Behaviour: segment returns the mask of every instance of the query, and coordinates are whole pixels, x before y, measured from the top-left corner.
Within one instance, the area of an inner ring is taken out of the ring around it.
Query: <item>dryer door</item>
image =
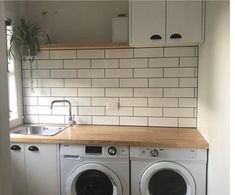
[[[79,167],[74,170],[70,175],[67,180],[66,185],[66,191],[68,195],[122,195],[122,188],[121,183],[119,179],[115,173],[110,169],[109,168],[99,164],[95,164],[91,163],[90,164],[86,164]]]
[[[170,162],[159,162],[155,164],[154,164],[147,168],[142,177],[140,183],[140,187],[141,195],[196,195],[196,188],[194,180],[192,176],[188,170],[184,167],[176,163]]]

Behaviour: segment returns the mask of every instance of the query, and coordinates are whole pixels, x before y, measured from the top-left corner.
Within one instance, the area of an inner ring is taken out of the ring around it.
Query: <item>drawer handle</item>
[[[33,152],[38,151],[39,151],[39,148],[35,146],[30,146],[28,149],[28,150]]]
[[[152,40],[159,40],[163,38],[161,36],[156,34],[157,35],[153,35],[149,38]]]
[[[180,34],[176,33],[174,34],[173,34],[169,37],[172,39],[181,39],[182,37]]]
[[[21,149],[21,147],[17,145],[12,145],[10,149],[14,151],[20,151]]]

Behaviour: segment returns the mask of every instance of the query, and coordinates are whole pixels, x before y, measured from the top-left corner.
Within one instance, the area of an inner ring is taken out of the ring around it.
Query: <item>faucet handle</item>
[[[73,119],[69,121],[69,125],[71,126],[76,125],[75,114],[73,114],[72,118]]]

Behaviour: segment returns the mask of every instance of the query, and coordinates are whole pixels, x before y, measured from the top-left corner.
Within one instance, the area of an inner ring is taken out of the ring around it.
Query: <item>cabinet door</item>
[[[25,144],[25,148],[26,170],[26,177],[27,195],[58,195],[60,190],[59,189],[59,170],[58,161],[59,163],[58,154],[58,145],[54,144]]]
[[[165,1],[153,0],[152,1],[148,0],[133,0],[131,1],[130,2],[130,14],[129,12],[130,18],[130,28],[130,45],[133,46],[139,47],[144,46],[156,46],[161,45],[165,43]]]
[[[24,144],[15,143],[11,143],[11,168],[12,186],[12,194],[15,195],[24,195],[26,194],[25,183],[26,185],[25,172],[25,155]]]
[[[202,23],[203,15],[203,4],[202,0],[193,0],[181,1],[167,0],[167,13],[166,42],[169,43],[177,43],[182,44],[198,43],[202,42],[202,29],[203,21]]]

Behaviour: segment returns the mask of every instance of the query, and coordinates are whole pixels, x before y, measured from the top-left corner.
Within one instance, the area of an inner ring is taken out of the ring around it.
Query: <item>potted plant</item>
[[[8,50],[9,57],[16,57],[15,52],[17,52],[20,56],[22,61],[29,61],[29,67],[30,93],[34,93],[33,87],[32,70],[32,65],[35,59],[35,57],[40,50],[40,42],[43,41],[50,42],[49,36],[44,32],[41,29],[37,24],[32,23],[27,19],[21,18],[17,24],[13,25],[13,28],[10,33],[11,35],[9,52]]]

